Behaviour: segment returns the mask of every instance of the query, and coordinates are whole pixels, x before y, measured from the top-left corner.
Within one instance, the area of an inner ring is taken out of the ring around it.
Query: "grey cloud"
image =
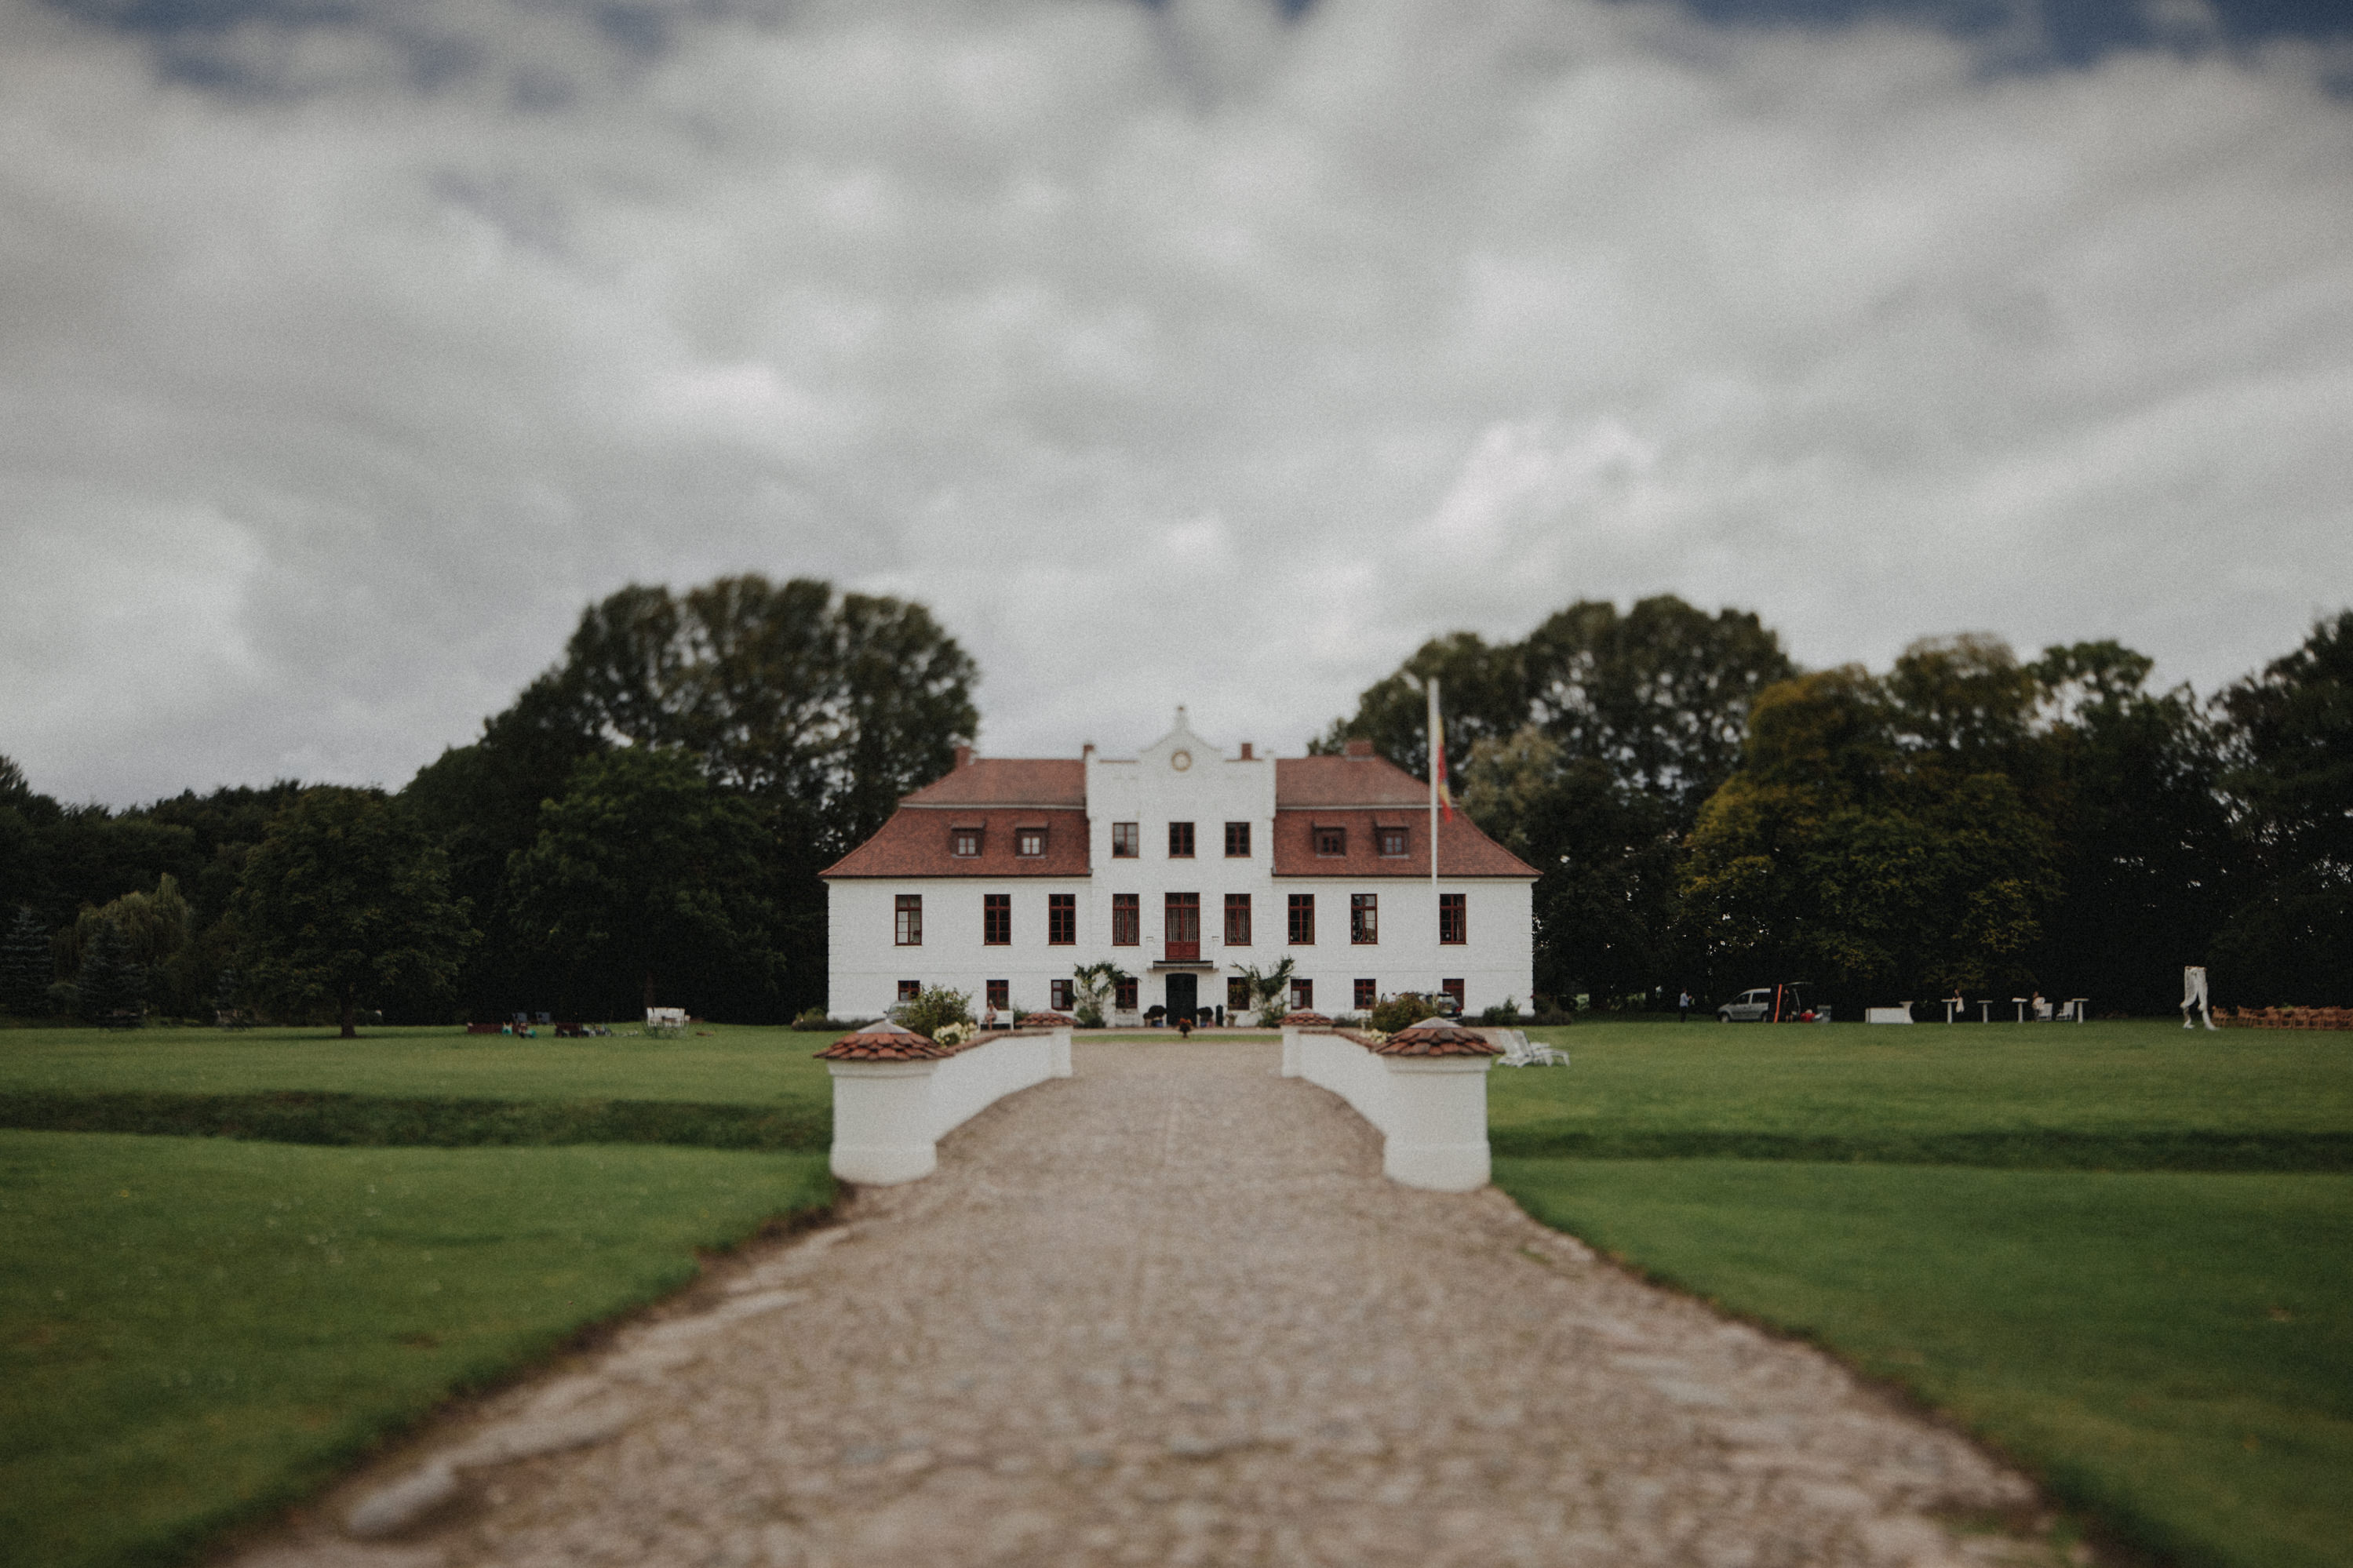
[[[423,87],[385,8],[336,26],[227,22],[274,91],[221,92],[154,69],[142,34],[85,27],[37,5],[0,10],[0,743],[47,789],[117,800],[277,773],[398,783],[554,658],[581,603],[628,581],[805,572],[928,599],[983,662],[984,745],[1008,751],[1146,742],[1178,700],[1222,736],[1293,747],[1425,637],[1460,625],[1513,637],[1568,598],[1666,591],[1757,607],[1808,661],[1885,658],[1912,635],[1984,626],[2021,642],[2117,635],[2207,687],[2285,648],[2353,575],[2353,462],[2338,432],[2353,374],[2353,117],[2322,86],[2322,52],[2120,54],[2078,73],[1989,76],[1972,44],[1908,26],[1723,33],[1659,6],[1502,0],[1317,5],[1288,27],[1236,4],[681,7],[619,23],[591,6],[404,5],[401,25],[471,62]]]

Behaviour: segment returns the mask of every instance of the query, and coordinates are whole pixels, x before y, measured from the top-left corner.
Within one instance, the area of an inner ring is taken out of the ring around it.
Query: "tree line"
[[[21,1017],[119,1018],[146,1009],[206,1019],[225,1009],[281,1017],[436,1021],[538,1010],[578,1017],[626,1016],[656,1003],[750,1022],[785,1018],[826,998],[825,894],[816,872],[881,826],[900,796],[948,770],[955,745],[976,733],[976,666],[919,603],[839,592],[822,581],[744,574],[687,590],[632,584],[586,609],[558,660],[466,745],[449,749],[396,792],[294,783],[194,794],[127,811],[66,805],[33,791],[16,764],[0,758],[0,910],[15,911],[0,942],[0,1007]]]
[[[1416,774],[1427,768],[1423,682],[1443,681],[1450,771],[1473,819],[1536,868],[1537,991],[1609,1005],[1809,979],[1850,1005],[1951,993],[2092,994],[2102,1008],[2148,1012],[2172,1005],[2182,963],[2207,963],[2223,1001],[2353,1005],[2353,611],[2320,622],[2300,647],[2211,696],[2149,687],[2152,661],[2111,641],[2054,647],[2023,661],[1997,638],[1964,636],[1915,642],[1886,669],[1801,670],[1755,614],[1658,598],[1572,604],[1515,643],[1456,632],[1427,642],[1314,744],[1332,752],[1356,736]],[[744,574],[681,592],[635,584],[586,608],[555,665],[396,791],[280,783],[186,794],[127,811],[59,804],[0,757],[0,1005],[17,1017],[253,1015],[427,1022],[527,1011],[619,1017],[655,1003],[744,1021],[782,1020],[826,1000],[825,890],[816,873],[882,825],[902,795],[940,775],[976,730],[976,666],[921,604]]]
[[[1658,596],[1621,612],[1607,602],[1572,604],[1514,644],[1458,633],[1429,641],[1316,742],[1325,752],[1358,736],[1409,771],[1426,767],[1423,682],[1439,678],[1448,711],[1448,765],[1473,820],[1535,867],[1536,990],[1611,1005],[1669,1002],[1684,987],[1708,1002],[1754,984],[1808,979],[1852,1005],[1950,994],[2090,994],[2103,1010],[2156,1012],[2177,1003],[2182,965],[2208,964],[2219,997],[2246,1005],[2353,1003],[2353,611],[2319,621],[2300,647],[2203,700],[2187,686],[2151,689],[2152,660],[2111,640],[2052,647],[2024,661],[1999,638],[1968,635],[1915,641],[1886,669],[1800,670],[1757,616]]]

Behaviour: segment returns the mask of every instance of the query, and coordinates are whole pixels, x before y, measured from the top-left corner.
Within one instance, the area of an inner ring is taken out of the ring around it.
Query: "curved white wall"
[[[889,1185],[922,1179],[937,1168],[936,1141],[999,1099],[1055,1077],[1071,1076],[1071,1046],[1069,1029],[998,1036],[946,1058],[918,1061],[828,1061],[833,1084],[834,1124],[829,1166],[837,1179],[860,1184]]]
[[[1339,1096],[1385,1136],[1384,1173],[1401,1184],[1435,1191],[1472,1191],[1488,1184],[1492,1163],[1487,1125],[1486,1075],[1495,1058],[1491,1056],[1415,1058],[1380,1056],[1341,1033],[1284,1027],[1282,1075],[1300,1077]]]

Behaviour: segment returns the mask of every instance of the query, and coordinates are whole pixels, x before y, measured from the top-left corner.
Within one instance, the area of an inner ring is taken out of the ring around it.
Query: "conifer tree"
[[[48,1012],[47,988],[52,976],[49,933],[29,906],[19,906],[4,939],[0,937],[0,1008],[18,1017],[38,1016]]]
[[[125,1014],[136,1014],[142,1007],[146,979],[145,968],[134,960],[129,941],[112,921],[101,921],[84,947],[76,981],[76,1012],[85,1022],[105,1022]]]

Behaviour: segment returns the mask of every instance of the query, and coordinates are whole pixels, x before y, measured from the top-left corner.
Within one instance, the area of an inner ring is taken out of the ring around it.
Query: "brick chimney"
[[[960,769],[969,764],[973,755],[973,748],[967,744],[957,744],[954,749],[954,767]]]
[[[1240,746],[1240,760],[1246,761],[1254,760],[1253,743],[1247,742],[1242,742]]]
[[[1375,754],[1373,741],[1367,738],[1348,738],[1345,743],[1344,755],[1350,757],[1370,758]]]

